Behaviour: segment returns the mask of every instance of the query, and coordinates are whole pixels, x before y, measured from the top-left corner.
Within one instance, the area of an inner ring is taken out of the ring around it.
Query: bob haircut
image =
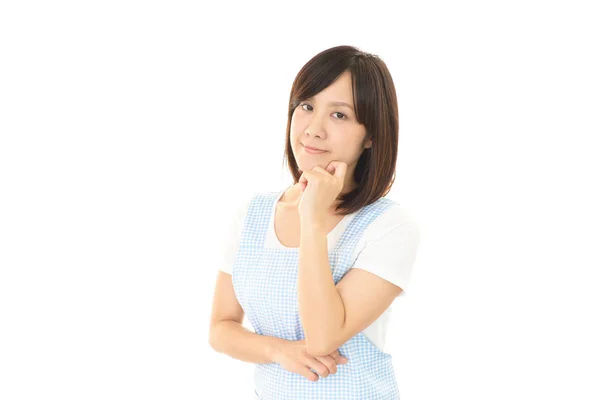
[[[292,115],[299,103],[321,92],[346,71],[351,72],[354,111],[358,122],[366,128],[366,139],[372,138],[372,147],[365,149],[357,162],[354,172],[354,178],[358,188],[337,198],[341,201],[336,211],[344,215],[350,214],[376,201],[388,193],[395,179],[399,129],[397,100],[395,88],[391,75],[386,65],[378,56],[363,52],[356,47],[344,45],[330,48],[317,54],[304,65],[294,79],[289,100],[284,163],[286,159],[295,184],[299,181],[301,174],[293,153],[290,141],[290,132]]]

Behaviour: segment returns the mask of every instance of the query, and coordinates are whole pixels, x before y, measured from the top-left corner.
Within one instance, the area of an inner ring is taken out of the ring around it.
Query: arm
[[[284,339],[256,334],[247,329],[240,323],[236,321],[219,321],[211,329],[211,334],[210,345],[216,351],[242,361],[258,364],[264,364],[273,363],[278,347]]]
[[[330,269],[326,247],[326,235],[314,228],[303,230],[301,238],[298,278],[298,293],[301,320],[305,331],[307,351],[314,356],[322,356],[334,351],[371,324],[387,309],[403,290],[398,284],[405,286],[413,264],[419,240],[419,228],[413,224],[407,223],[396,226],[368,244],[355,264],[335,286]]]
[[[281,343],[286,340],[280,338],[256,334],[245,328],[242,324],[245,314],[235,295],[231,280],[231,274],[219,271],[215,288],[209,331],[209,344],[217,352],[226,354],[233,358],[248,362],[259,364],[272,363]]]
[[[300,319],[303,327],[306,340],[306,347],[309,354],[316,356],[330,354],[329,345],[343,326],[345,318],[344,304],[334,283],[328,258],[327,235],[323,226],[313,221],[307,220],[301,220],[301,232],[299,254],[298,285],[298,298]]]

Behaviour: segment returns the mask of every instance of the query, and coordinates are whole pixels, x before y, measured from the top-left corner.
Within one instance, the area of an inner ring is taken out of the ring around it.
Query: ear
[[[371,148],[372,146],[372,141],[373,140],[369,139],[365,142],[364,148],[366,149],[367,148]],[[370,135],[369,136],[370,138]]]

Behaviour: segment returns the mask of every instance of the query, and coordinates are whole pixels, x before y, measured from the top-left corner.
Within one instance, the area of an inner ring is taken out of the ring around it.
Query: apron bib
[[[232,268],[232,282],[237,299],[257,334],[291,340],[301,340],[305,338],[299,315],[297,298],[298,248],[274,248],[264,247],[265,240],[274,203],[280,197],[278,192],[255,195],[250,202],[241,234],[239,248]],[[348,358],[348,362],[337,366],[337,373],[313,382],[301,375],[287,371],[277,363],[255,364],[254,375],[256,396],[261,400],[312,400],[316,399],[349,400],[395,400],[400,399],[391,356],[373,345],[361,331],[338,349],[341,355]],[[352,252],[367,226],[378,216],[392,205],[392,200],[381,198],[375,202],[360,209],[348,225],[333,250],[328,252],[333,278],[336,286],[353,265]]]

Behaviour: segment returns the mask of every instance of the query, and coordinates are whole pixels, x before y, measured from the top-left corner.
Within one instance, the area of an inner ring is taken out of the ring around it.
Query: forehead
[[[327,87],[313,97],[318,101],[322,100],[348,102],[349,104],[353,104],[352,87],[351,73],[348,71],[346,71],[341,75],[333,82]]]

